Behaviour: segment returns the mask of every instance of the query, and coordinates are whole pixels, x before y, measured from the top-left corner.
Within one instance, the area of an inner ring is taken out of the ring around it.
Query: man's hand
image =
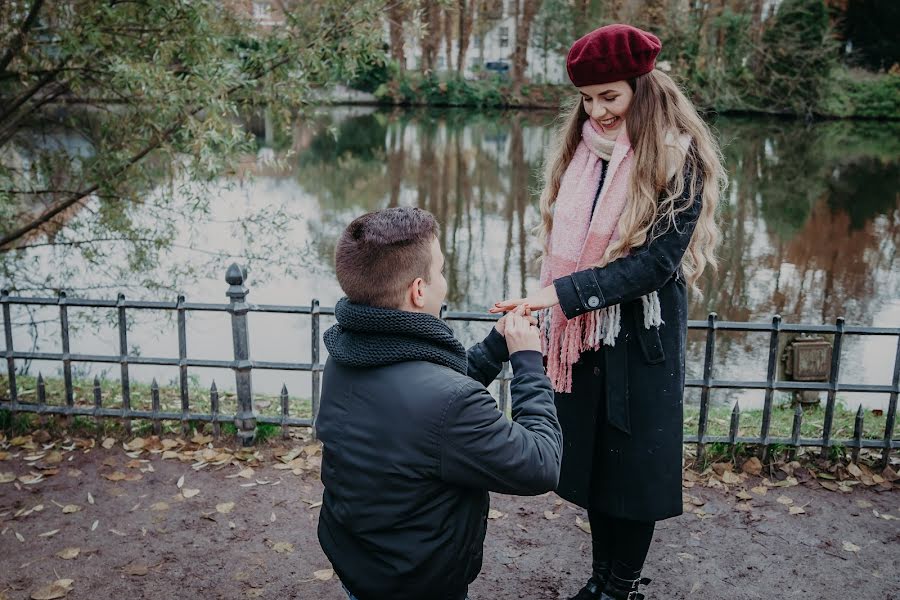
[[[506,320],[508,315],[503,315],[495,324],[495,328],[500,335],[505,337]],[[524,315],[531,325],[536,326],[538,323],[537,318],[532,315],[531,309],[526,307]]]
[[[520,351],[533,350],[541,353],[541,343],[539,330],[529,321],[529,317],[525,316],[526,307],[521,305],[513,311],[507,314],[504,318],[506,319],[505,328],[505,337],[510,355]]]

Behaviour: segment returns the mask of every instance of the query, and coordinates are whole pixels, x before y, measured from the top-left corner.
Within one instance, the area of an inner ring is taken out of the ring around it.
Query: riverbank
[[[321,102],[338,104],[379,104],[383,105],[557,110],[567,101],[574,97],[572,85],[525,84],[518,93],[510,80],[497,77],[484,79],[465,79],[455,75],[408,72],[377,86],[369,92],[340,86],[320,95]],[[696,84],[683,84],[700,110],[722,114],[749,114],[829,118],[900,120],[900,73],[874,73],[856,69],[836,68],[825,85],[816,106],[810,112],[801,114],[773,108],[747,96],[733,95],[726,99],[715,100],[699,92]]]

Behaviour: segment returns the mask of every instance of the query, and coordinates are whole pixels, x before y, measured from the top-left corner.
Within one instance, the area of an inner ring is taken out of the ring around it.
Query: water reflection
[[[179,232],[167,236],[173,243],[159,262],[105,284],[141,288],[140,281],[159,280],[176,271],[180,278],[171,284],[195,301],[221,301],[224,288],[221,279],[225,263],[232,259],[251,263],[252,301],[305,304],[314,295],[328,306],[340,297],[331,266],[334,246],[341,229],[357,214],[387,206],[414,205],[433,211],[441,222],[441,242],[447,258],[450,307],[480,311],[499,298],[523,294],[537,287],[539,249],[532,230],[539,223],[537,174],[553,135],[554,114],[542,112],[478,113],[464,110],[384,112],[366,108],[339,108],[324,112],[316,119],[267,132],[263,122],[254,125],[271,144],[258,157],[248,157],[234,179],[210,195],[205,212],[175,226]],[[719,274],[705,273],[702,283],[703,295],[691,298],[690,317],[703,319],[710,310],[729,320],[767,320],[776,312],[790,322],[830,322],[842,315],[850,324],[900,326],[900,270],[897,259],[900,231],[900,123],[830,122],[811,124],[764,118],[719,118],[714,124],[722,142],[731,184],[719,212],[723,233]],[[896,339],[848,339],[844,354],[851,380],[889,384]],[[747,379],[765,365],[766,339],[726,335],[720,343],[724,375]],[[104,283],[104,271],[74,252],[64,258],[67,273],[80,273],[79,282]],[[222,256],[193,271],[179,268],[197,256],[180,248],[199,245]],[[60,259],[37,261],[37,249],[20,254],[48,274],[59,268]],[[254,212],[280,215],[277,226],[248,227]],[[128,219],[149,226],[159,213],[137,205]],[[255,333],[267,348],[284,335],[273,325],[271,341],[261,329]],[[204,333],[192,332],[192,349],[204,349]],[[463,337],[475,338],[481,327],[460,327]],[[691,352],[695,360],[702,352],[702,345],[692,337]],[[6,285],[16,285],[16,271],[5,270]],[[153,339],[142,340],[144,354],[152,354]],[[284,347],[304,345],[293,340]]]

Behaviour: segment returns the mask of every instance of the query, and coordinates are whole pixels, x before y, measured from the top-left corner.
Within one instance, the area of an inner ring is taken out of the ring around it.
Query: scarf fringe
[[[567,320],[558,305],[539,312],[538,316],[543,352],[547,358],[547,371],[551,378],[551,382],[555,391],[563,393],[571,393],[572,381],[572,368],[578,361],[581,353],[590,350],[598,350],[603,346],[615,346],[616,340],[621,330],[621,305],[613,305]],[[663,324],[658,292],[654,292],[641,297],[645,328],[658,327]],[[553,327],[552,323],[559,318],[565,321],[565,325],[561,327]]]

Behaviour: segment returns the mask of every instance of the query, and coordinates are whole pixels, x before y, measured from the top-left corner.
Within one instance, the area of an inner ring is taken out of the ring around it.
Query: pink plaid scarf
[[[549,252],[544,258],[541,273],[541,286],[549,286],[556,279],[600,264],[611,241],[618,238],[618,223],[626,205],[628,186],[634,159],[628,136],[623,128],[609,153],[610,141],[603,139],[589,118],[582,127],[582,139],[562,179],[554,210],[554,222],[550,237]],[[556,391],[570,394],[572,385],[572,368],[583,351],[599,349],[603,344],[613,346],[621,327],[620,307],[615,305],[592,311],[568,320],[557,305],[542,312],[541,327],[544,353],[547,357],[547,373]],[[658,295],[654,292],[643,298],[646,328],[662,324]],[[609,162],[595,211],[591,212],[602,172],[601,157]]]

